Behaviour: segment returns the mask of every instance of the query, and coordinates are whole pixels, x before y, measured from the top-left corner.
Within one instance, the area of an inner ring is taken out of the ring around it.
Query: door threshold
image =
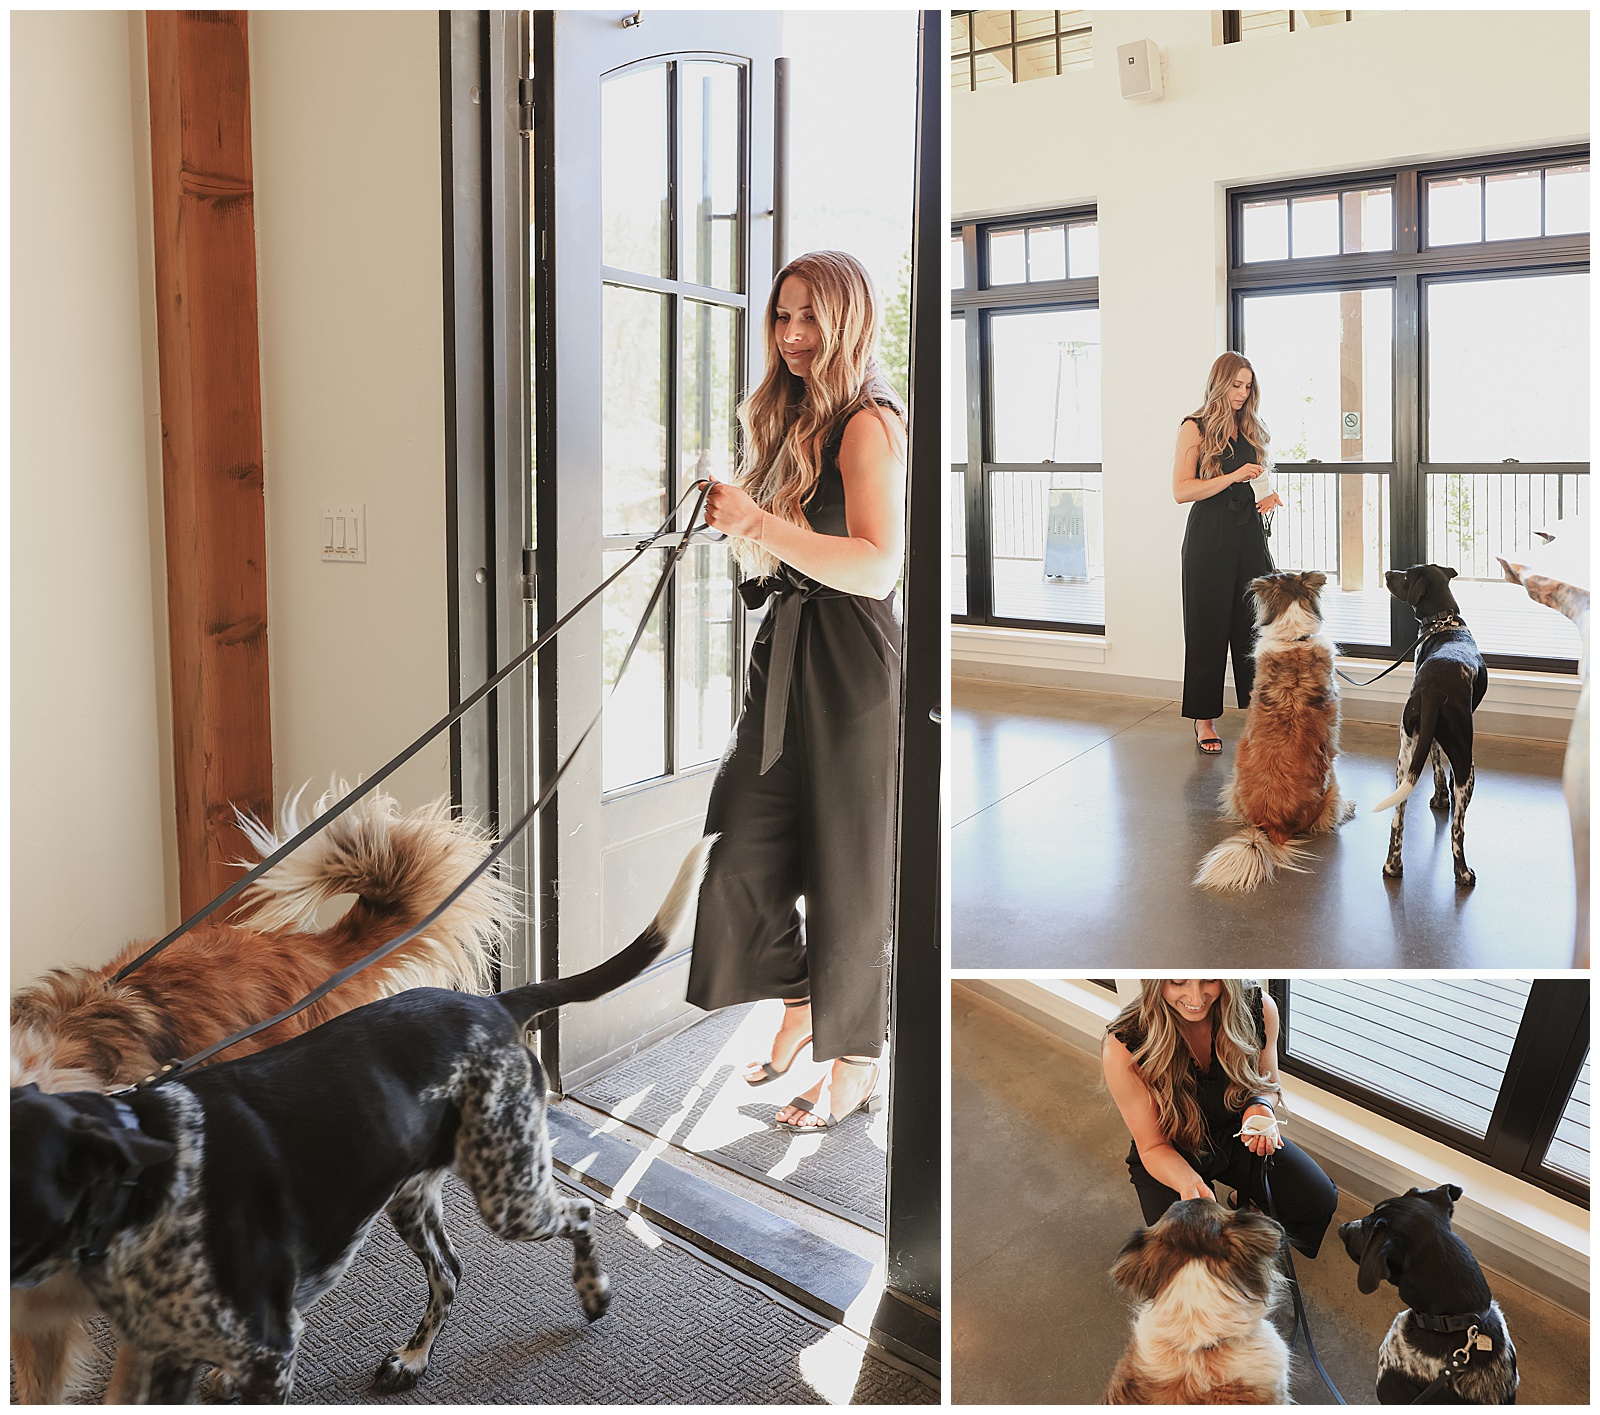
[[[685,1157],[654,1137],[644,1136],[648,1144],[631,1142],[610,1118],[567,1101],[550,1109],[548,1124],[555,1169],[604,1197],[614,1207],[627,1209],[710,1255],[714,1260],[773,1289],[777,1293],[920,1366],[926,1372],[937,1374],[938,1350],[918,1351],[892,1339],[886,1342],[877,1321],[884,1294],[882,1264],[835,1242],[767,1205],[754,1203],[703,1173],[693,1173],[681,1163]]]

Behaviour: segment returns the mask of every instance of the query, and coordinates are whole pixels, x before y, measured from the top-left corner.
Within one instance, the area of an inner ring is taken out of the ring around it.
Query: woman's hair
[[[1179,1029],[1177,1017],[1163,995],[1163,979],[1140,980],[1140,997],[1126,1006],[1106,1028],[1111,1035],[1128,1030],[1142,1038],[1130,1051],[1136,1070],[1155,1101],[1161,1131],[1178,1148],[1194,1154],[1206,1143],[1206,1126],[1197,1099],[1192,1058]],[[1230,1111],[1242,1111],[1252,1096],[1280,1094],[1281,1087],[1260,1074],[1261,1044],[1247,986],[1243,979],[1221,979],[1222,991],[1212,1009],[1213,1064],[1221,1064],[1227,1079],[1225,1102]]]
[[[796,257],[776,275],[763,319],[767,356],[765,377],[737,410],[745,436],[736,481],[764,511],[796,525],[806,525],[803,508],[820,478],[823,447],[857,409],[876,410],[894,444],[902,440],[904,407],[882,373],[875,356],[878,327],[877,295],[870,275],[857,259],[840,251],[819,251]],[[790,372],[781,355],[776,330],[777,306],[784,281],[793,274],[806,282],[821,342],[806,379]],[[747,571],[764,576],[777,572],[778,560],[750,539],[732,539],[734,557]],[[883,402],[893,408],[898,419],[890,419],[882,409]]]
[[[1200,425],[1200,451],[1196,475],[1202,480],[1221,474],[1221,461],[1231,437],[1235,416],[1228,400],[1229,389],[1241,368],[1249,370],[1252,377],[1250,393],[1236,416],[1238,434],[1257,449],[1258,455],[1265,463],[1270,435],[1257,416],[1260,393],[1259,380],[1250,361],[1240,354],[1230,351],[1218,356],[1209,372],[1204,405],[1191,415]]]

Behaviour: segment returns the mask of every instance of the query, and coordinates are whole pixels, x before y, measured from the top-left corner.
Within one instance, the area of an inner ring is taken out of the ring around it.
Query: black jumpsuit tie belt
[[[780,564],[779,575],[742,582],[739,587],[740,597],[751,611],[770,601],[769,614],[773,621],[767,685],[762,724],[762,751],[758,775],[764,776],[782,755],[792,675],[804,603],[812,599],[848,597],[845,592],[828,587],[795,572],[786,564]]]

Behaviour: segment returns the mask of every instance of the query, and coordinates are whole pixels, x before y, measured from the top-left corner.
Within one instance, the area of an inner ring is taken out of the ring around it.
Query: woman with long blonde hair
[[[1282,504],[1280,498],[1266,491],[1264,459],[1269,438],[1257,415],[1260,392],[1251,363],[1239,353],[1226,352],[1213,361],[1202,406],[1180,423],[1173,472],[1174,500],[1191,505],[1182,551],[1182,573],[1185,658],[1182,717],[1195,719],[1196,746],[1207,755],[1220,754],[1222,744],[1213,722],[1223,709],[1224,666],[1231,650],[1237,706],[1247,708],[1254,677],[1254,618],[1246,588],[1251,580],[1273,569],[1262,514]]]
[[[1236,1202],[1252,1202],[1266,1211],[1261,1165],[1271,1155],[1273,1200],[1291,1243],[1308,1256],[1315,1257],[1338,1202],[1337,1188],[1308,1155],[1278,1134],[1275,1110],[1283,1095],[1277,1072],[1279,1016],[1275,1003],[1258,988],[1239,979],[1141,980],[1140,993],[1109,1025],[1101,1050],[1106,1084],[1133,1139],[1127,1163],[1146,1224],[1154,1224],[1174,1201],[1215,1197],[1218,1181],[1235,1191]],[[1248,1131],[1245,1124],[1255,1117],[1263,1118]]]
[[[768,1057],[747,1067],[744,1079],[754,1086],[783,1076],[809,1040],[814,1060],[832,1062],[829,1073],[777,1112],[777,1124],[796,1130],[825,1129],[874,1102],[887,1017],[901,631],[893,593],[903,557],[905,430],[903,408],[876,364],[877,300],[868,272],[850,255],[823,250],[793,259],[777,276],[765,310],[766,374],[738,410],[745,439],[737,480],[708,487],[707,524],[727,534],[746,579],[739,589],[747,607],[769,606],[751,650],[745,701],[711,794],[704,830],[720,834],[701,890],[687,1000],[707,1010],[765,998],[784,998],[784,1016]]]

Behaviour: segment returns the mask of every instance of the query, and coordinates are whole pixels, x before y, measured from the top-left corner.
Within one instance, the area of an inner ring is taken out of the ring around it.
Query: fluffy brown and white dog
[[[1334,673],[1334,644],[1322,634],[1320,593],[1327,576],[1315,572],[1275,572],[1249,582],[1256,604],[1255,678],[1245,725],[1221,800],[1224,816],[1246,826],[1204,857],[1193,883],[1218,891],[1251,891],[1283,869],[1301,870],[1303,837],[1336,829],[1352,817],[1355,806],[1342,798],[1333,765],[1339,750],[1340,704]]]
[[[286,1008],[338,971],[420,921],[482,861],[490,843],[482,830],[452,817],[444,800],[404,816],[393,799],[376,790],[247,890],[239,913],[199,925],[119,983],[113,976],[149,944],[135,941],[102,967],[57,969],[13,997],[11,1008],[11,1085],[36,1084],[45,1092],[108,1090],[142,1079],[169,1060],[187,1057],[247,1026]],[[483,990],[514,895],[491,874],[486,874],[426,933],[344,983],[312,1007],[223,1053],[229,1059],[265,1049],[376,999],[421,986]],[[23,1403],[60,1403],[69,1387],[84,1377],[90,1348],[82,1322],[96,1309],[86,1290],[68,1273],[11,1293],[12,1372]],[[278,834],[243,816],[240,823],[262,859],[301,829],[301,792],[284,802]],[[123,1404],[139,1378],[136,1355],[123,1347],[106,1400]],[[356,902],[326,930],[310,927],[320,904],[351,893]],[[318,815],[347,789],[338,781],[314,808]]]
[[[1273,1220],[1253,1210],[1231,1211],[1206,1198],[1175,1202],[1155,1225],[1135,1231],[1112,1264],[1111,1277],[1138,1298],[1131,1342],[1114,1371],[1104,1399],[1108,1404],[1282,1404],[1288,1401],[1289,1349],[1269,1318],[1286,1285],[1277,1261],[1283,1231]]]

